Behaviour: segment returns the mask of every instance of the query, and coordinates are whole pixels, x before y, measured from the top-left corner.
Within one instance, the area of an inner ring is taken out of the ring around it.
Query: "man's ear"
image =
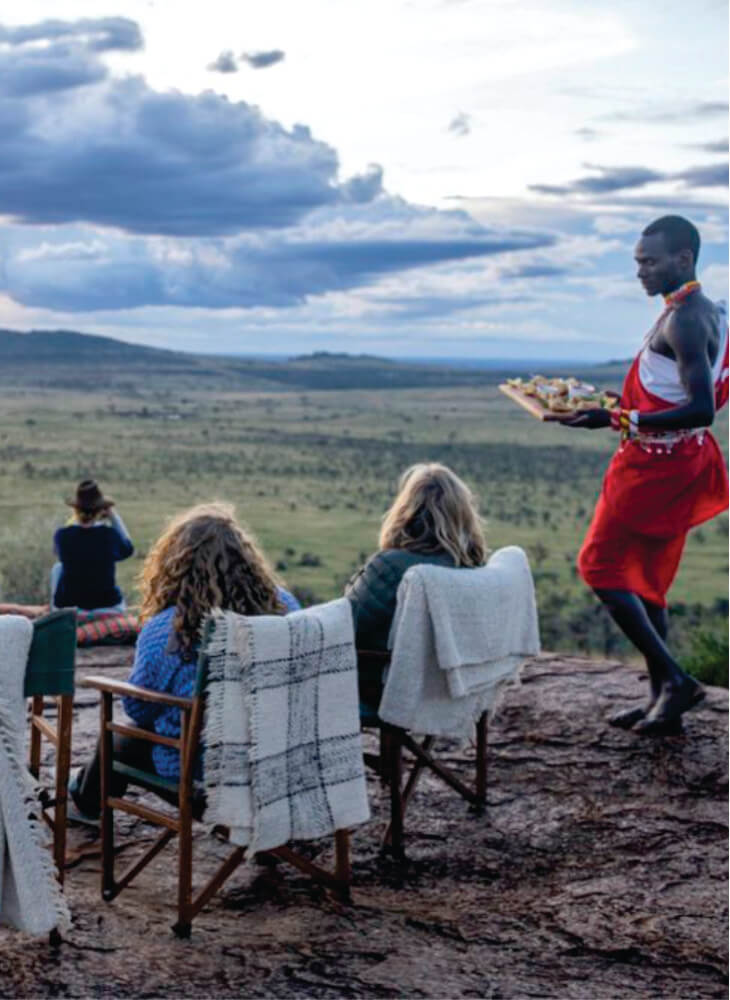
[[[687,248],[684,248],[677,253],[677,258],[683,270],[693,269],[694,265],[694,258],[691,249]]]

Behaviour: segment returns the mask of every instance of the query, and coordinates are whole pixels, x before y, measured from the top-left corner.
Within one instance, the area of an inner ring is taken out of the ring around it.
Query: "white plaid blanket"
[[[284,616],[242,616],[228,611],[215,615],[215,631],[208,645],[209,667],[205,731],[206,822],[231,827],[231,840],[254,851],[276,847],[295,839],[315,839],[369,819],[358,709],[357,677],[350,603],[345,598]]]

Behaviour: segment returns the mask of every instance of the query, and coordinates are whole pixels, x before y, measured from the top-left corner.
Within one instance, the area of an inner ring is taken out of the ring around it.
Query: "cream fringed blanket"
[[[228,611],[215,616],[215,631],[207,650],[210,658],[205,735],[206,822],[231,827],[231,840],[254,851],[277,847],[295,839],[315,839],[369,819],[359,719],[357,677],[350,603],[346,598],[287,615],[246,617]]]
[[[405,573],[398,589],[396,610],[391,631],[392,658],[378,714],[386,722],[423,733],[464,738],[470,734],[472,724],[483,711],[492,711],[504,686],[517,676],[524,660],[540,652],[538,622],[533,581],[527,557],[521,548],[510,545],[495,552],[484,567],[454,569],[430,565],[414,565]]]
[[[40,814],[35,785],[26,767],[24,757],[25,701],[23,695],[26,662],[32,639],[32,624],[28,619],[18,616],[2,616],[0,620],[0,920],[28,933],[42,935],[56,928],[63,930],[70,922],[69,912],[55,877],[50,853],[44,845],[44,831],[36,817]]]

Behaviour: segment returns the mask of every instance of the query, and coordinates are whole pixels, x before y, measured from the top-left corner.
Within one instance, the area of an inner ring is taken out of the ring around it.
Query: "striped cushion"
[[[78,615],[77,638],[78,647],[97,645],[133,645],[136,641],[140,626],[137,615],[129,612],[86,612],[80,611]]]

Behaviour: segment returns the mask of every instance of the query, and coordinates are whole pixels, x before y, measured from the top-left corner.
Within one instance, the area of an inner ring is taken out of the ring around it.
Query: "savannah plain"
[[[228,500],[259,539],[284,582],[307,604],[339,596],[348,578],[376,547],[380,520],[395,492],[398,475],[412,462],[432,460],[447,463],[470,484],[478,496],[490,549],[514,543],[528,550],[536,581],[544,649],[628,658],[630,649],[576,575],[575,560],[616,438],[612,433],[578,431],[538,422],[500,394],[497,385],[506,373],[476,371],[452,376],[446,370],[335,356],[314,356],[290,364],[199,359],[81,337],[87,345],[75,362],[68,350],[30,366],[8,353],[0,373],[0,600],[36,603],[46,600],[52,533],[69,515],[63,502],[80,479],[93,475],[115,499],[136,544],[135,556],[119,566],[119,578],[130,605],[137,601],[136,579],[147,551],[169,517],[197,501]],[[683,659],[714,683],[727,684],[727,515],[692,531],[672,594],[672,640]],[[575,372],[606,388],[619,388],[625,365],[617,363]],[[727,414],[719,416],[713,431],[726,449]]]
[[[396,864],[379,852],[389,797],[375,776],[367,773],[372,817],[352,837],[353,904],[343,907],[294,871],[242,865],[196,918],[191,941],[178,941],[171,932],[176,894],[175,850],[162,852],[148,871],[109,905],[99,898],[99,836],[89,828],[71,827],[65,887],[74,920],[60,948],[0,928],[0,996],[131,997],[451,997],[584,999],[727,997],[727,691],[727,589],[727,519],[722,517],[693,533],[673,592],[672,643],[712,687],[680,737],[652,740],[605,726],[606,715],[645,696],[645,673],[620,638],[572,568],[616,436],[541,425],[498,393],[499,373],[451,373],[359,359],[318,358],[273,365],[135,352],[102,342],[35,345],[36,363],[15,359],[0,330],[0,567],[3,600],[45,601],[53,529],[69,515],[63,501],[79,479],[93,474],[114,497],[138,547],[134,557],[119,566],[121,581],[132,605],[143,557],[169,516],[193,503],[217,498],[232,502],[259,538],[284,581],[307,603],[339,595],[348,577],[376,546],[379,523],[406,465],[429,458],[448,463],[471,484],[480,499],[490,548],[516,543],[528,550],[536,579],[544,653],[530,661],[489,725],[487,812],[479,817],[430,773],[423,778],[406,814],[407,865]],[[79,687],[74,703],[73,765],[87,761],[99,735],[97,697]],[[77,674],[127,678],[134,650],[91,648],[78,651]],[[196,824],[193,875],[198,886],[229,849]],[[117,845],[127,864],[154,836],[140,818],[126,815],[117,819]],[[447,743],[439,749],[465,782],[473,780],[474,747]],[[619,385],[623,365],[576,373],[607,387]],[[331,845],[323,841],[311,847],[324,864],[331,861]],[[364,749],[377,751],[376,732],[365,730]],[[724,416],[715,430],[726,441]]]

